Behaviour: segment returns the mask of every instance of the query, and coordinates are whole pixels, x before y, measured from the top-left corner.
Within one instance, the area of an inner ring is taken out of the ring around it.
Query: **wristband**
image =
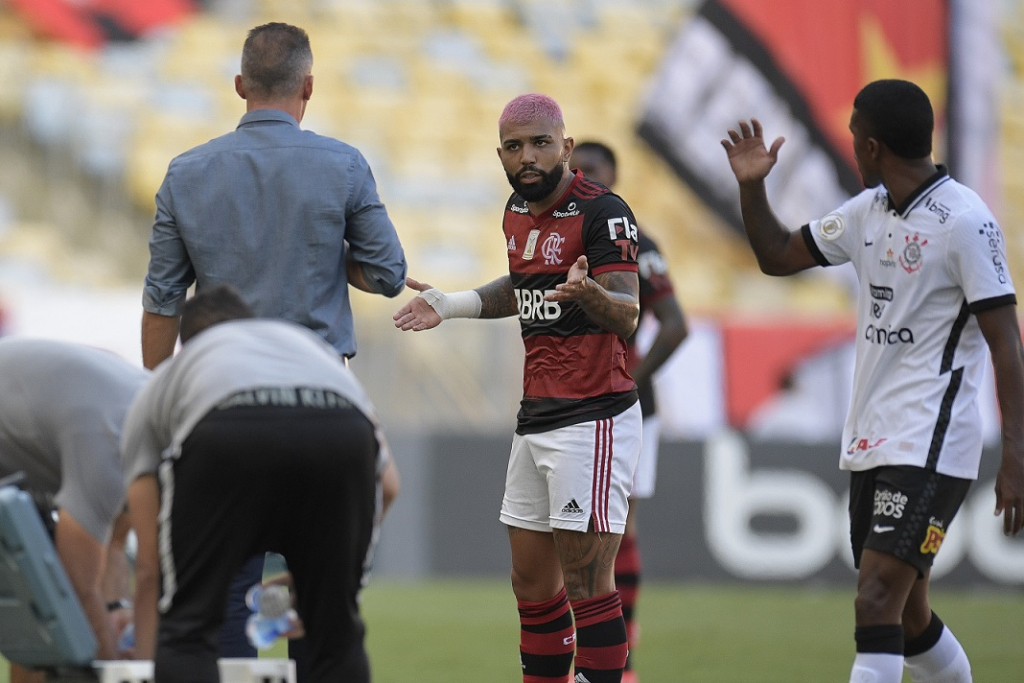
[[[479,318],[482,310],[482,301],[478,293],[474,290],[463,291],[447,294],[435,288],[417,294],[422,298],[435,310],[442,319],[457,318]]]

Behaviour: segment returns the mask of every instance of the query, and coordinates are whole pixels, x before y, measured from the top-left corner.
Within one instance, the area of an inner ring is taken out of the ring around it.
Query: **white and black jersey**
[[[976,479],[983,445],[977,398],[989,351],[974,314],[1017,302],[1006,262],[1004,238],[995,218],[977,194],[949,177],[941,168],[900,206],[894,206],[884,186],[864,191],[827,216],[802,227],[803,238],[821,266],[852,262],[860,278],[854,392],[845,426],[841,468],[858,471],[889,465],[912,465],[960,478]]]

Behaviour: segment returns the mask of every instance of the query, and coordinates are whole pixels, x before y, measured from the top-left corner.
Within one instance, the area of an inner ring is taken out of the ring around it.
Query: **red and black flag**
[[[177,21],[194,11],[193,0],[7,0],[7,4],[25,20],[37,35],[43,38],[61,41],[85,48],[96,48],[109,41],[124,41],[136,39],[160,27]]]
[[[946,138],[958,127],[951,96],[969,97],[970,79],[963,77],[950,36],[973,20],[971,6],[989,4],[958,0],[844,0],[836,3],[817,0],[706,0],[682,28],[654,79],[638,132],[720,216],[741,230],[737,187],[719,142],[739,119],[759,118],[769,142],[779,135],[787,138],[777,167],[768,178],[770,196],[782,222],[793,227],[825,214],[862,188],[854,162],[848,125],[854,97],[864,84],[882,78],[901,78],[915,82],[928,93],[936,113],[935,156],[956,170],[957,154]]]

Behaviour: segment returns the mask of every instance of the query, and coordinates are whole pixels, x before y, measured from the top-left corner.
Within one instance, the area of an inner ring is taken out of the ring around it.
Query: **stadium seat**
[[[434,235],[431,215],[422,209],[426,201],[440,211],[483,210],[486,202],[502,203],[508,188],[494,158],[495,122],[504,104],[516,94],[533,91],[550,94],[562,103],[570,135],[613,142],[624,174],[618,189],[646,225],[656,232],[687,302],[695,297],[709,308],[731,307],[739,290],[727,281],[735,269],[758,273],[745,244],[700,202],[636,136],[637,112],[645,90],[680,22],[696,5],[672,0],[375,0],[246,0],[198,13],[144,45],[93,54],[45,43],[25,43],[0,9],[0,118],[25,115],[44,144],[60,147],[78,143],[79,166],[102,169],[123,168],[124,188],[134,205],[148,215],[169,159],[187,148],[234,128],[244,108],[231,88],[246,27],[269,20],[290,21],[308,29],[313,44],[316,91],[303,126],[357,145],[370,158],[389,209],[411,216],[402,228],[414,235]],[[1015,236],[1024,211],[1024,174],[1019,172],[1024,131],[1024,10],[1010,3],[1001,26],[1008,56],[1001,94],[1003,200],[998,208],[1007,233],[1010,262],[1024,262],[1024,241]],[[793,292],[784,306],[806,306],[813,297]],[[490,262],[489,245],[473,243],[477,258]],[[118,83],[136,91],[136,100],[117,91]],[[555,35],[541,30],[557,16]],[[69,123],[68,112],[85,115]],[[794,280],[778,287],[799,288]],[[701,277],[683,272],[692,266]],[[85,101],[86,109],[67,105]]]

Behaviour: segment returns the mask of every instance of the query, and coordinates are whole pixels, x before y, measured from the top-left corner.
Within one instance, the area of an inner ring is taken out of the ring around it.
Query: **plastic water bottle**
[[[253,613],[247,620],[246,633],[252,645],[260,649],[266,649],[272,646],[275,640],[292,628],[298,617],[292,608],[288,590],[285,586],[256,584],[246,593],[246,604]]]

